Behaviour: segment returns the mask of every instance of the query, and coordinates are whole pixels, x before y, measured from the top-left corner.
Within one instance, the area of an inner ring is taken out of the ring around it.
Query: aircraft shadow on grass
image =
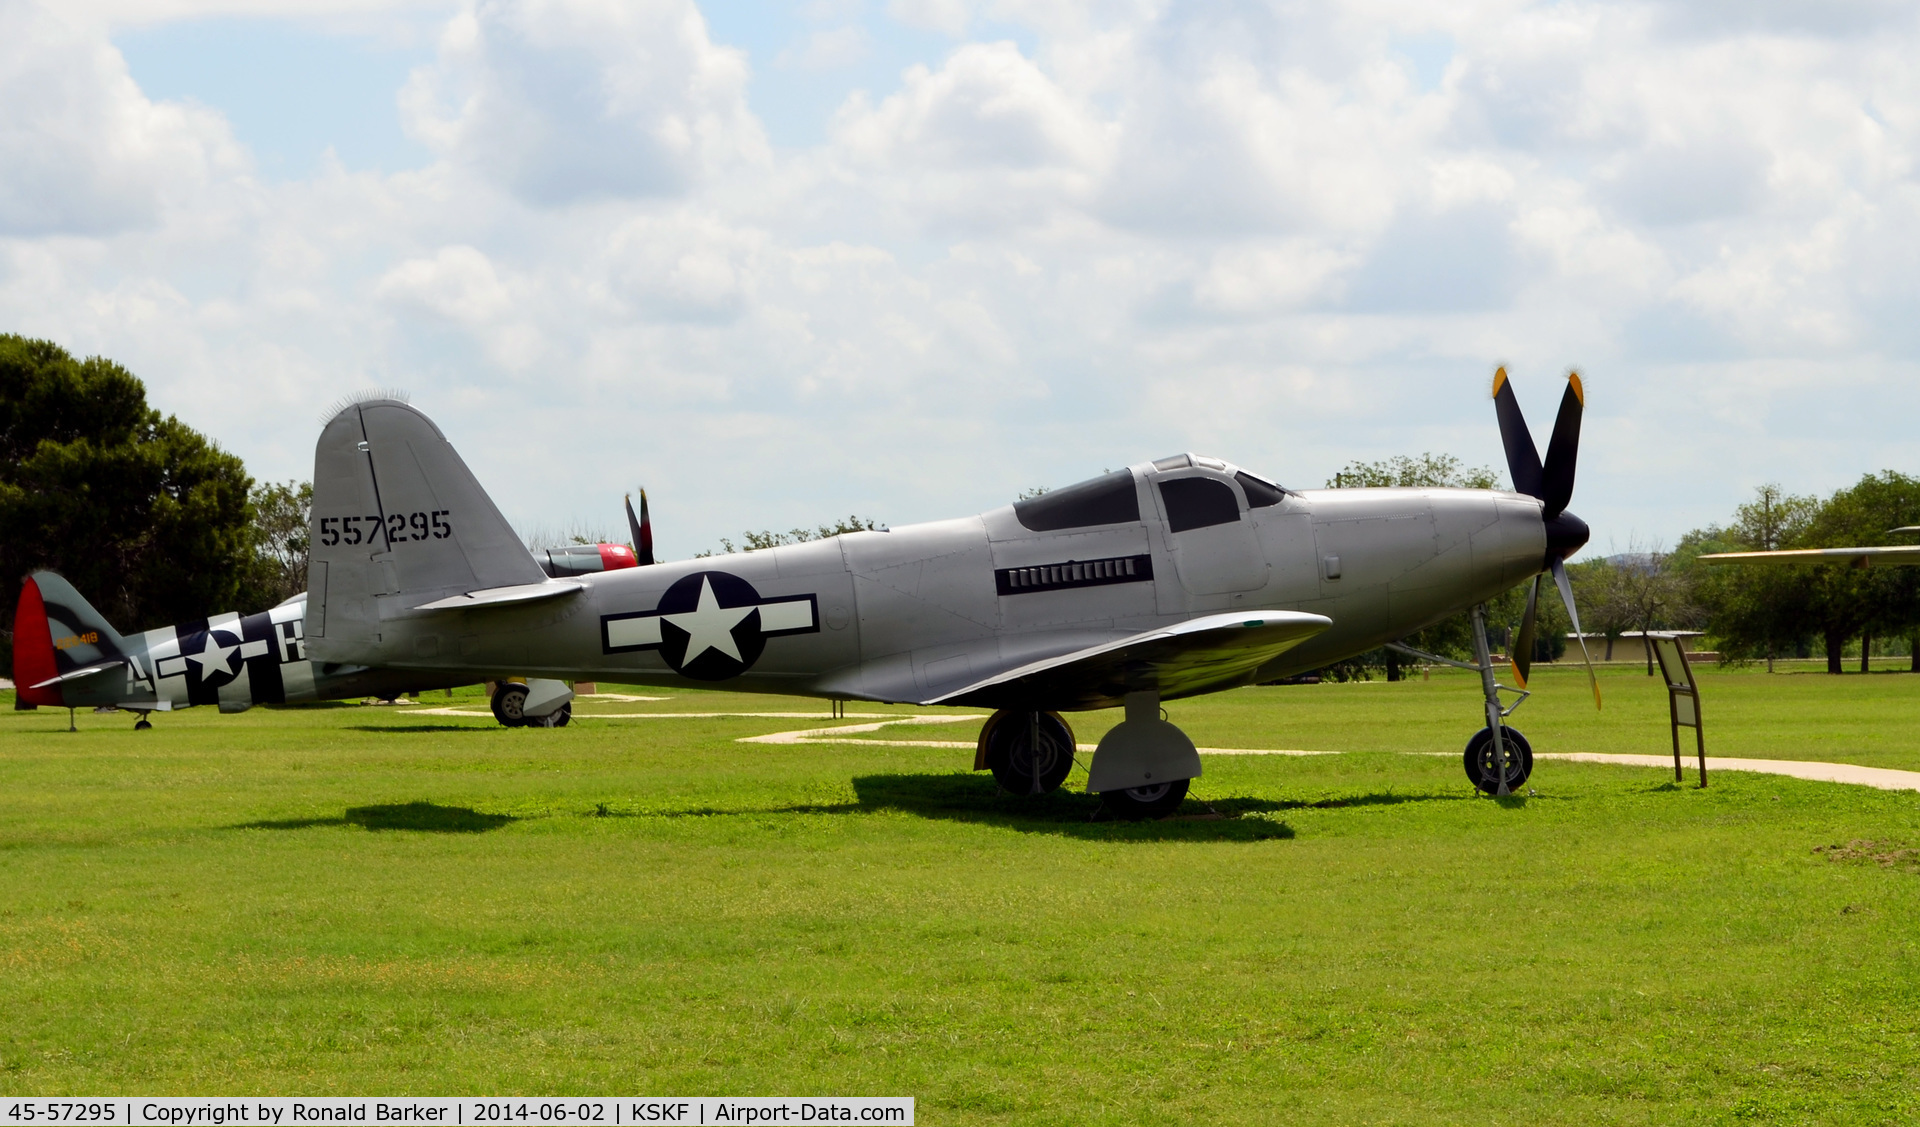
[[[320,827],[352,825],[375,831],[393,830],[434,833],[480,833],[499,828],[518,819],[510,815],[482,813],[468,808],[443,806],[427,802],[351,807],[338,817],[330,817],[256,821],[232,827],[238,829],[294,830]]]
[[[709,808],[665,815],[671,817],[708,816],[731,814],[856,814],[898,811],[926,818],[996,826],[1024,833],[1047,833],[1089,840],[1133,842],[1181,841],[1249,842],[1292,839],[1296,832],[1285,822],[1267,815],[1293,809],[1358,807],[1444,799],[1450,796],[1374,794],[1317,801],[1278,801],[1248,797],[1190,798],[1177,816],[1157,821],[1114,820],[1097,796],[1061,789],[1043,796],[1011,795],[1001,790],[990,778],[969,773],[868,775],[853,778],[856,803],[810,804],[736,811]]]

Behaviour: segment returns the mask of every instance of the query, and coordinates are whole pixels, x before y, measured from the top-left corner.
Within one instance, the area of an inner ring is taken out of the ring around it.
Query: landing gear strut
[[[1505,721],[1527,698],[1531,692],[1498,684],[1495,674],[1486,629],[1486,604],[1473,606],[1471,615],[1476,662],[1471,664],[1439,657],[1394,642],[1390,648],[1423,660],[1473,670],[1480,674],[1485,710],[1485,726],[1470,739],[1463,755],[1466,774],[1476,788],[1491,796],[1503,797],[1525,785],[1532,769],[1533,757],[1529,743],[1517,729],[1506,726]],[[1519,694],[1512,705],[1503,706],[1499,695],[1502,691]]]
[[[1088,791],[1099,794],[1109,813],[1128,820],[1163,817],[1178,808],[1188,792],[1191,778],[1201,775],[1201,762],[1192,741],[1178,728],[1162,718],[1157,690],[1131,691],[1124,696],[1125,719],[1107,733],[1096,750],[1089,772]]]

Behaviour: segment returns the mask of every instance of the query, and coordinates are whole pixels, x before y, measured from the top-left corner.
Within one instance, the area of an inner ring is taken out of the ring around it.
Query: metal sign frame
[[[1679,636],[1670,632],[1655,632],[1647,636],[1654,646],[1656,656],[1669,693],[1670,723],[1676,783],[1684,778],[1679,740],[1679,727],[1692,727],[1696,734],[1700,787],[1707,786],[1706,762],[1698,686]]]

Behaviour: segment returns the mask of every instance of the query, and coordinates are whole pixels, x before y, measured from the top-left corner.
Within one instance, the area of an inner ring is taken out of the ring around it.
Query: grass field
[[[1095,801],[1066,792],[1037,803],[1000,797],[964,751],[890,746],[890,738],[972,740],[977,723],[886,729],[856,747],[742,744],[737,737],[830,724],[820,703],[691,692],[658,702],[585,705],[569,729],[515,731],[410,707],[324,707],[165,716],[137,735],[128,716],[40,711],[0,716],[0,1091],[13,1093],[912,1094],[922,1123],[1914,1123],[1920,1113],[1920,862],[1920,796],[1722,771],[1704,792],[1655,770],[1541,761],[1532,798],[1474,798],[1457,759],[1477,709],[1470,678],[1438,673],[1429,681],[1240,690],[1169,706],[1200,745],[1343,751],[1326,757],[1210,757],[1193,793],[1229,817],[1131,825],[1089,820]],[[1706,674],[1709,754],[1833,760],[1920,771],[1920,676],[1743,673]],[[1664,693],[1633,670],[1606,671],[1607,709],[1596,717],[1578,671],[1551,669],[1514,719],[1540,751],[1667,751]],[[591,712],[816,710],[822,718],[593,719]],[[1117,716],[1072,717],[1089,743]]]

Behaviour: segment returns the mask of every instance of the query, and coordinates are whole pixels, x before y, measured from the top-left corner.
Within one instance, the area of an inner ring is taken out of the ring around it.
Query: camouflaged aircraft
[[[241,712],[256,704],[371,697],[392,699],[404,693],[473,683],[473,677],[458,673],[382,668],[309,659],[304,631],[308,596],[303,592],[264,612],[243,616],[233,612],[123,637],[63,576],[42,569],[25,579],[16,608],[13,669],[17,707],[109,707],[137,713],[136,730],[151,728],[150,714],[200,705],[216,705],[221,712]],[[634,567],[651,560],[651,525],[632,518],[639,555],[628,545],[606,543],[541,550],[533,559],[548,578],[566,578]],[[492,698],[496,717],[505,725],[564,726],[571,715],[571,692],[559,681],[503,682]]]
[[[1573,611],[1563,560],[1588,540],[1587,526],[1569,512],[1583,395],[1578,375],[1570,376],[1543,465],[1502,369],[1492,388],[1515,491],[1436,489],[1293,490],[1220,459],[1184,454],[1143,463],[977,515],[714,557],[573,576],[551,576],[533,559],[450,443],[424,413],[393,397],[348,403],[325,426],[316,450],[305,646],[317,662],[469,683],[512,674],[991,709],[974,761],[1014,793],[1047,793],[1065,782],[1077,748],[1063,712],[1124,706],[1124,720],[1102,738],[1088,766],[1087,788],[1121,817],[1163,815],[1179,805],[1202,764],[1191,740],[1163,716],[1162,702],[1300,674],[1381,646],[1471,607],[1487,719],[1464,756],[1469,778],[1490,793],[1505,793],[1528,778],[1532,752],[1506,719],[1484,626],[1484,601],[1533,579],[1513,669],[1523,698],[1541,574],[1550,573]]]

